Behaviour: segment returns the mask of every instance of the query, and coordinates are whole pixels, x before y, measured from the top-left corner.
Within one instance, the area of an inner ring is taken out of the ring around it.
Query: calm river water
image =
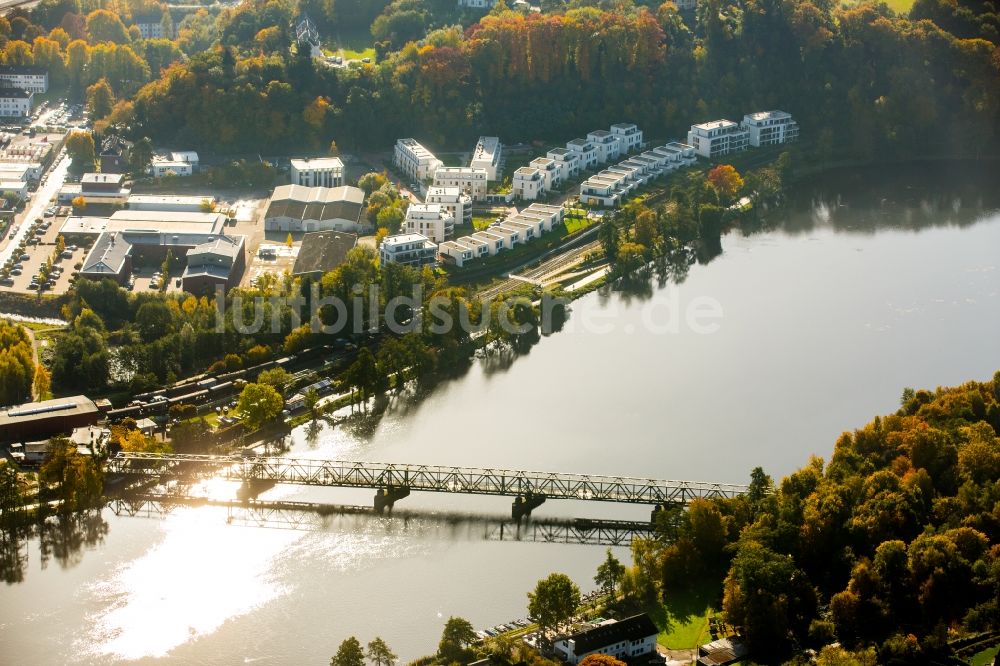
[[[831,178],[806,186],[800,201],[773,228],[724,236],[721,256],[692,267],[681,283],[654,284],[646,290],[592,294],[577,302],[566,330],[548,337],[512,364],[479,362],[462,377],[439,386],[419,400],[399,400],[380,416],[349,427],[307,426],[295,431],[290,456],[519,468],[742,482],[758,463],[777,478],[804,464],[812,454],[828,457],[838,434],[896,408],[903,387],[931,387],[991,376],[1000,366],[1000,200],[995,182],[973,182],[948,170],[908,170],[888,176],[874,172]],[[108,509],[71,529],[53,530],[6,549],[1,564],[8,582],[0,591],[0,661],[14,663],[175,663],[326,663],[342,639],[354,633],[365,643],[380,634],[406,660],[432,652],[446,617],[458,614],[483,627],[524,616],[527,589],[554,569],[566,572],[588,590],[603,548],[486,540],[490,528],[478,520],[443,522],[428,514],[408,519],[340,515],[296,530],[228,523],[226,508],[178,508],[166,516],[122,517]],[[509,499],[413,496],[398,505],[408,509],[502,515],[509,512]],[[372,492],[276,487],[267,497],[368,505]],[[648,509],[548,503],[536,515],[648,517]],[[719,312],[710,333],[682,321],[688,307],[709,308]],[[231,498],[234,488],[219,482],[204,489],[211,494]]]

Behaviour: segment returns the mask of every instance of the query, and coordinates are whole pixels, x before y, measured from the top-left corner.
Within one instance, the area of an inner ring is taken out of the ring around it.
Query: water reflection
[[[37,541],[41,569],[45,569],[53,560],[63,569],[71,568],[81,563],[85,550],[91,550],[101,545],[108,533],[109,527],[98,509],[75,514],[52,516],[41,522],[0,532],[0,578],[7,584],[24,582],[29,560],[29,541]]]

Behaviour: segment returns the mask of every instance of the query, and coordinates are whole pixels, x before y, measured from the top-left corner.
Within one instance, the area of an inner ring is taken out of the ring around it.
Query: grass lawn
[[[493,215],[485,216],[479,216],[473,215],[472,220],[472,226],[476,232],[484,229],[494,222],[497,216]]]
[[[992,662],[993,658],[1000,653],[1000,646],[994,646],[976,654],[969,658],[968,663],[971,666],[989,666]]]
[[[709,627],[709,619],[715,612],[712,605],[715,599],[715,592],[706,588],[693,591],[668,595],[669,599],[666,603],[651,605],[646,610],[660,630],[657,642],[671,649],[683,649],[694,648],[710,640]]]
[[[564,222],[567,234],[572,234],[582,230],[594,223],[594,220],[589,219],[584,215],[579,217],[575,216],[572,217],[568,216],[564,218]]]
[[[324,53],[342,56],[345,60],[371,58],[374,63],[376,59],[375,50],[371,43],[371,34],[365,31],[360,31],[356,33],[341,33],[331,40],[332,44],[323,48]]]

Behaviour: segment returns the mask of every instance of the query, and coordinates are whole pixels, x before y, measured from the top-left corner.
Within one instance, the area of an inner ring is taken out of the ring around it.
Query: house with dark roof
[[[333,270],[344,262],[349,251],[356,246],[358,237],[353,234],[336,231],[322,231],[305,234],[292,271],[293,277],[306,277],[317,279],[326,273]]]
[[[621,660],[627,660],[639,658],[655,653],[658,630],[647,614],[639,614],[620,621],[608,620],[590,628],[570,635],[556,638],[553,644],[554,650],[570,664],[576,664],[589,654],[605,654]]]
[[[264,216],[265,230],[278,231],[340,231],[354,233],[370,232],[373,226],[363,218],[364,192],[358,188],[349,186],[333,187],[310,187],[294,184],[276,187]]]

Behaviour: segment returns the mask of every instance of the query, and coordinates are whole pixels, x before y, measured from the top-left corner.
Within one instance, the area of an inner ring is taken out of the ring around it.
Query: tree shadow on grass
[[[707,632],[707,619],[720,605],[719,601],[720,591],[716,582],[694,582],[689,589],[668,590],[665,594],[665,599],[658,603],[650,603],[647,612],[661,631],[661,639],[670,649],[683,649],[696,647]]]

